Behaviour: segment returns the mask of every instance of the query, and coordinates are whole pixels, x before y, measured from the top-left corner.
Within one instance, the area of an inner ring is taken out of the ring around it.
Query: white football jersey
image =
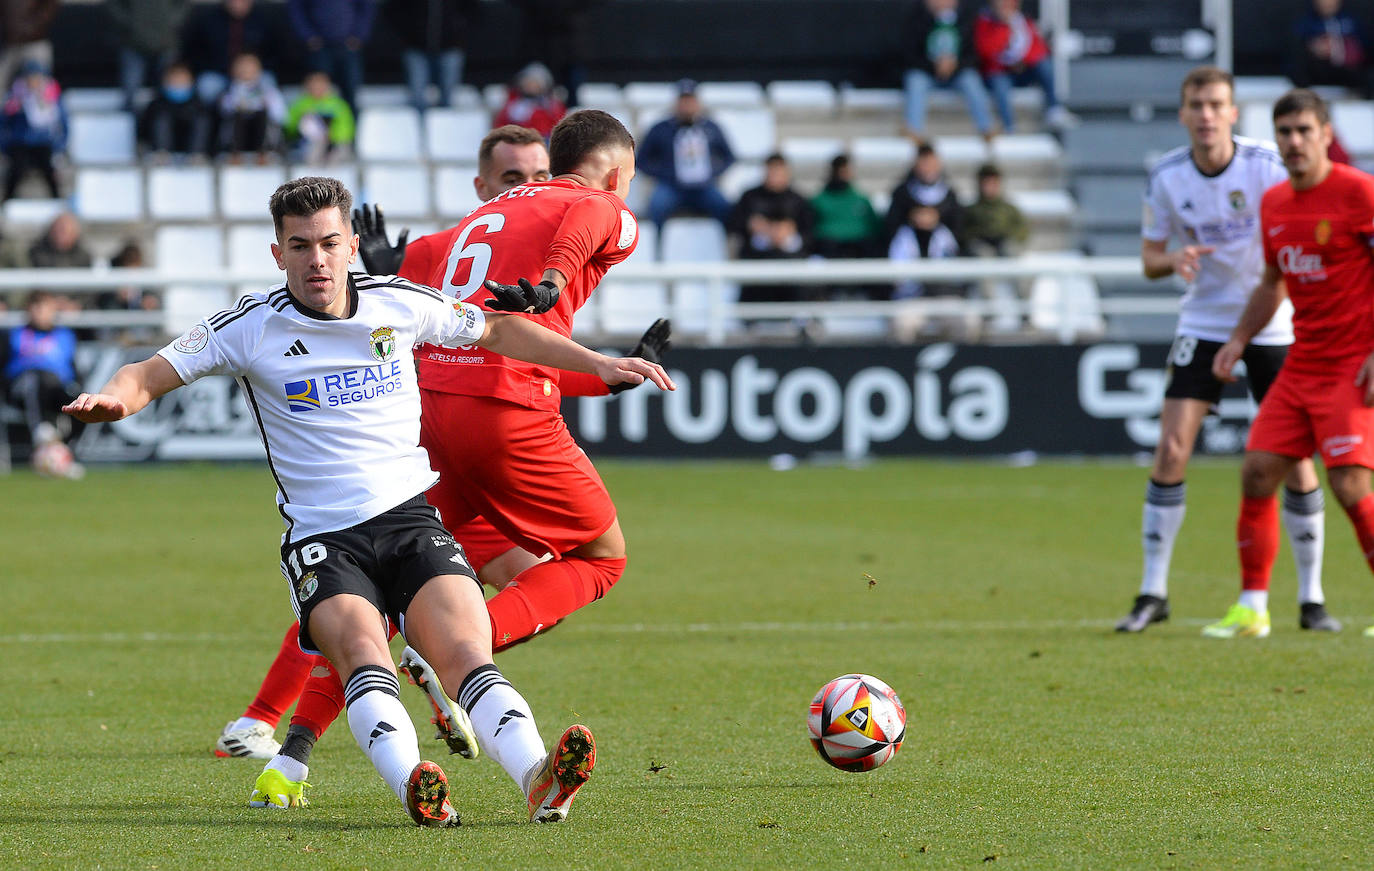
[[[283,285],[267,292],[245,295],[235,307],[207,318],[158,352],[187,384],[209,374],[236,376],[259,427],[271,471],[278,486],[277,503],[286,524],[286,544],[318,533],[343,529],[374,517],[427,490],[438,479],[419,443],[421,409],[412,346],[422,342],[451,345],[469,343],[482,336],[487,318],[479,308],[448,299],[435,290],[391,276],[349,276],[354,315],[341,320],[298,305]]]
[[[1224,343],[1229,337],[1264,270],[1259,211],[1263,192],[1289,178],[1274,145],[1236,136],[1234,157],[1222,171],[1212,176],[1205,175],[1194,165],[1189,146],[1173,149],[1158,160],[1150,172],[1145,194],[1142,236],[1147,240],[1214,246],[1216,251],[1201,258],[1198,274],[1183,295],[1177,333]],[[1292,304],[1285,300],[1271,321],[1252,340],[1255,344],[1272,345],[1292,344]]]

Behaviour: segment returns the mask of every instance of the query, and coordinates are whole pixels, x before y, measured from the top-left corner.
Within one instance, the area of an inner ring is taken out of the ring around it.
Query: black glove
[[[560,294],[559,289],[550,281],[546,280],[533,285],[524,277],[518,279],[518,285],[505,285],[489,279],[484,281],[484,287],[495,295],[495,298],[485,300],[484,305],[494,311],[540,314],[547,312],[556,304]]]
[[[353,211],[353,228],[360,238],[359,251],[365,270],[371,275],[392,275],[398,273],[404,260],[409,228],[403,228],[398,238],[397,245],[392,247],[387,238],[383,214],[380,207],[363,204]]]
[[[671,346],[670,335],[670,320],[665,318],[659,318],[645,332],[629,356],[639,357],[653,363],[662,364],[662,357]],[[625,382],[609,385],[608,389],[611,394],[617,394],[638,385]]]

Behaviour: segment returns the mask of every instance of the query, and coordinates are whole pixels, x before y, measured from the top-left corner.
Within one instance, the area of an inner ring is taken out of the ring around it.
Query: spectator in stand
[[[72,212],[64,211],[55,217],[44,234],[32,243],[27,252],[27,266],[34,268],[59,268],[63,269],[88,268],[92,265],[93,259],[83,240],[83,229],[77,217]]]
[[[107,0],[105,6],[112,21],[114,33],[119,42],[120,83],[124,93],[124,109],[134,113],[139,91],[147,81],[150,65],[154,77],[158,79],[177,56],[180,30],[188,8],[188,0]]]
[[[816,254],[826,258],[863,258],[879,256],[883,224],[869,198],[855,187],[850,157],[844,153],[832,159],[829,175],[822,190],[811,199],[811,205],[816,217],[814,232],[814,249]]]
[[[918,205],[933,206],[939,213],[939,223],[958,239],[963,230],[963,208],[944,174],[942,161],[932,145],[924,144],[918,146],[913,168],[892,192],[890,206],[885,221],[886,240],[889,245],[901,227],[909,225],[913,208]]]
[[[592,30],[591,23],[591,12],[602,0],[516,0],[516,4],[526,14],[523,30],[526,40],[525,56],[539,59],[550,67],[564,91],[563,99],[567,105],[578,106],[578,90],[586,79],[586,59],[590,51]]]
[[[1005,197],[1001,170],[993,164],[983,164],[977,172],[978,198],[964,210],[963,234],[969,253],[979,256],[1008,256],[1025,244],[1029,237],[1029,224],[1020,209]]]
[[[958,243],[950,229],[941,223],[939,210],[935,206],[917,203],[910,208],[905,220],[898,229],[889,246],[888,259],[901,262],[958,257],[960,251]],[[921,297],[963,296],[967,292],[961,285],[945,282],[925,282],[910,279],[897,282],[892,291],[892,299],[899,300]],[[899,339],[910,341],[929,327],[939,331],[948,330],[950,323],[945,317],[930,323],[924,315],[901,315],[894,319],[893,326]]]
[[[902,62],[906,70],[904,80],[906,133],[921,143],[927,140],[925,130],[928,94],[932,88],[958,91],[964,100],[975,128],[987,141],[993,137],[993,124],[988,94],[978,73],[971,20],[961,15],[958,0],[915,0],[909,4],[902,35]]]
[[[725,223],[732,207],[717,187],[717,179],[734,161],[734,155],[721,128],[704,114],[693,79],[683,79],[678,82],[678,95],[673,116],[653,124],[640,146],[636,161],[638,170],[656,181],[648,205],[649,217],[659,227],[678,210],[685,207],[705,213]]]
[[[814,212],[808,200],[793,188],[790,168],[782,154],[774,153],[765,160],[765,176],[762,184],[743,193],[729,215],[726,227],[738,257],[742,259],[804,259],[811,253],[815,220]],[[805,296],[802,288],[794,285],[770,284],[741,286],[740,302],[799,301]]]
[[[165,69],[158,92],[143,110],[139,120],[139,140],[145,150],[151,154],[156,162],[163,163],[173,160],[179,163],[191,159],[198,159],[207,155],[210,141],[211,119],[209,110],[197,95],[193,75],[188,65],[176,61]]]
[[[288,108],[284,127],[288,143],[295,151],[296,158],[314,167],[349,158],[355,134],[355,119],[351,108],[338,94],[326,73],[317,71],[305,76],[303,92]]]
[[[46,69],[53,69],[53,52],[49,34],[60,4],[59,0],[0,0],[0,89],[7,89],[26,60],[36,62]]]
[[[94,308],[105,311],[158,311],[161,307],[160,297],[151,290],[127,283],[97,296]],[[151,341],[159,336],[159,331],[156,327],[145,326],[101,330],[97,337],[103,340],[132,342]],[[135,240],[127,240],[111,259],[110,266],[117,269],[143,268],[147,265],[141,248]]]
[[[981,73],[991,93],[1005,131],[1012,132],[1014,128],[1014,115],[1011,103],[1011,94],[1013,86],[1038,85],[1044,93],[1045,122],[1051,129],[1060,130],[1076,125],[1078,119],[1058,102],[1048,44],[1033,21],[1021,11],[1021,0],[993,0],[977,17],[974,27],[974,42]]]
[[[9,330],[2,349],[5,391],[10,403],[22,410],[31,441],[32,455],[36,469],[49,469],[40,458],[43,450],[56,450],[65,454],[64,462],[51,464],[51,471],[72,478],[80,478],[84,470],[72,461],[65,442],[72,429],[60,409],[80,393],[74,366],[76,336],[70,328],[55,325],[60,306],[57,297],[45,291],[34,291],[26,303],[27,324]]]
[[[55,160],[65,153],[68,128],[66,111],[61,98],[61,89],[41,62],[26,59],[20,68],[20,74],[11,87],[0,114],[0,147],[9,162],[3,200],[13,197],[22,178],[31,170],[39,171],[53,199],[60,196]]]
[[[432,83],[438,87],[438,106],[452,106],[463,77],[468,32],[474,27],[481,13],[479,0],[385,0],[381,9],[402,44],[402,57],[412,103],[420,112],[429,108],[428,87]]]
[[[219,102],[221,145],[231,163],[240,163],[247,152],[255,152],[258,164],[268,163],[270,153],[278,149],[281,141],[281,127],[286,115],[286,107],[280,91],[264,76],[261,63],[255,55],[244,54],[236,58],[231,68],[232,78],[228,88],[221,97]]]
[[[363,82],[362,51],[370,36],[376,12],[374,0],[287,0],[287,9],[293,28],[307,50],[307,66],[311,71],[325,71],[337,85],[343,98],[356,113],[357,107],[357,93]]]
[[[519,71],[509,89],[506,102],[493,121],[493,129],[510,124],[536,129],[547,142],[554,126],[567,112],[567,107],[554,95],[554,80],[549,68],[535,61]]]
[[[1335,85],[1347,87],[1359,93],[1363,99],[1374,97],[1374,70],[1370,66],[1369,40],[1364,28],[1358,19],[1344,8],[1343,0],[1311,0],[1302,16],[1295,21],[1289,60],[1289,73],[1294,85],[1305,88],[1315,85]]]
[[[223,0],[222,5],[206,6],[192,12],[187,22],[183,40],[184,55],[190,62],[197,77],[197,87],[201,100],[213,107],[228,86],[232,61],[240,54],[251,53],[258,57],[264,68],[264,76],[275,85],[275,71],[283,55],[282,40],[269,14],[251,0]]]

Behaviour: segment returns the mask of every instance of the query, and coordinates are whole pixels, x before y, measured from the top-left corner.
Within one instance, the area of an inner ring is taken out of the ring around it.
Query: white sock
[[[1324,603],[1324,594],[1321,581],[1324,541],[1324,502],[1323,491],[1318,488],[1306,494],[1284,488],[1281,516],[1295,557],[1298,581],[1298,600],[1300,604],[1309,602]]]
[[[416,732],[408,713],[399,699],[399,684],[396,676],[381,666],[365,666],[355,670],[344,686],[349,726],[355,739],[389,788],[404,802],[409,774],[420,761]]]
[[[294,758],[278,754],[274,757],[264,766],[264,770],[272,769],[276,770],[289,780],[297,782],[305,781],[308,776],[308,765]]]
[[[1242,590],[1238,603],[1259,613],[1267,612],[1268,590]]]
[[[528,775],[545,759],[547,753],[527,702],[502,675],[495,665],[489,664],[477,668],[465,677],[459,690],[457,701],[470,716],[482,750],[495,760],[520,787],[523,794],[528,794]]]
[[[272,728],[265,721],[255,718],[244,716],[236,720],[229,731],[236,731],[249,728],[258,724]]]
[[[1173,485],[1160,485],[1152,480],[1148,483],[1142,519],[1142,541],[1144,560],[1140,594],[1167,598],[1167,580],[1173,548],[1185,514],[1186,485],[1183,481]]]

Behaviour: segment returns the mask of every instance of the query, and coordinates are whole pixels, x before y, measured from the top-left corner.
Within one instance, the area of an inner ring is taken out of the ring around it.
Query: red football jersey
[[[1360,360],[1374,352],[1374,197],[1374,177],[1346,165],[1334,164],[1329,176],[1315,187],[1298,192],[1286,181],[1267,190],[1260,205],[1265,261],[1280,271],[1293,304],[1295,340],[1284,363],[1286,369],[1313,373],[1329,372],[1332,365]]]
[[[569,337],[574,316],[611,266],[631,255],[638,241],[637,221],[616,193],[595,190],[569,180],[556,179],[519,186],[486,202],[449,230],[427,236],[408,246],[402,274],[463,301],[481,306],[491,295],[482,282],[487,279],[514,285],[520,276],[537,283],[546,269],[557,269],[569,278],[554,308],[543,315],[530,315],[547,327]],[[496,397],[534,408],[557,410],[559,402],[558,371],[507,358],[475,346],[455,349],[422,344],[416,350],[421,388],[455,394]]]

